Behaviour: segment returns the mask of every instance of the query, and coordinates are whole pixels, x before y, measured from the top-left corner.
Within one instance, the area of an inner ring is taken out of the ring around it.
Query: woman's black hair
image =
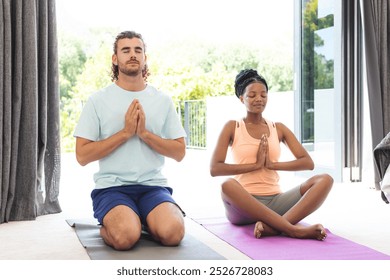
[[[241,70],[237,75],[235,81],[235,93],[237,97],[240,97],[243,93],[244,95],[245,88],[250,84],[255,82],[259,82],[265,85],[267,91],[268,93],[268,86],[266,80],[262,76],[258,74],[256,70],[250,69],[244,69],[246,70]]]

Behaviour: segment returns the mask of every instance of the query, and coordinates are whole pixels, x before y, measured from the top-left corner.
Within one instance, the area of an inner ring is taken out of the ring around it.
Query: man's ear
[[[112,63],[117,66],[118,65],[117,61],[117,57],[114,53],[112,56]]]

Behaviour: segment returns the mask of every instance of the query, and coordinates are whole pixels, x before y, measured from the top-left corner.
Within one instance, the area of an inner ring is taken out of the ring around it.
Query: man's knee
[[[101,232],[101,234],[103,238],[106,242],[107,243],[114,248],[114,249],[123,251],[124,250],[128,250],[132,248],[138,241],[140,238],[141,234],[141,230],[134,230],[136,229],[130,230],[119,229],[111,230],[108,234],[106,228],[102,227]]]
[[[184,237],[185,232],[184,223],[181,221],[172,221],[169,223],[164,223],[164,225],[159,227],[156,231],[156,234],[157,238],[163,245],[168,246],[178,246]]]
[[[150,234],[158,241],[162,244],[166,246],[177,246],[181,241],[184,238],[185,230],[183,214],[182,210],[178,206],[173,203],[169,202],[164,202],[155,207],[148,215],[146,219]]]

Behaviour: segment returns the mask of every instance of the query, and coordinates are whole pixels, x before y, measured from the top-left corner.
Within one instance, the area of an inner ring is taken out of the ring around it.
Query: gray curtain
[[[363,18],[365,33],[366,64],[367,66],[367,80],[369,100],[370,114],[371,121],[373,150],[390,131],[390,40],[390,0],[361,0],[363,11]],[[380,190],[380,183],[381,179],[377,165],[375,165],[375,178],[376,188]]]
[[[1,109],[0,120],[0,222],[24,220],[33,220],[40,215],[62,212],[58,201],[60,173],[60,136],[58,62],[55,0],[0,0],[0,76],[0,105]]]

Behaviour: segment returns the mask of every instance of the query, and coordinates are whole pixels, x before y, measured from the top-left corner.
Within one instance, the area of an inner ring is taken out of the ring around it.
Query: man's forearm
[[[140,139],[143,141],[152,149],[164,156],[175,159],[176,161],[180,161],[184,158],[185,154],[185,142],[184,138],[172,139],[165,139],[158,136],[148,131],[144,131],[143,133],[139,135]]]
[[[128,135],[122,130],[108,138],[100,141],[92,141],[87,139],[81,138],[76,138],[76,156],[77,160],[82,166],[86,165],[91,162],[102,159],[103,158],[110,154],[129,139]]]

